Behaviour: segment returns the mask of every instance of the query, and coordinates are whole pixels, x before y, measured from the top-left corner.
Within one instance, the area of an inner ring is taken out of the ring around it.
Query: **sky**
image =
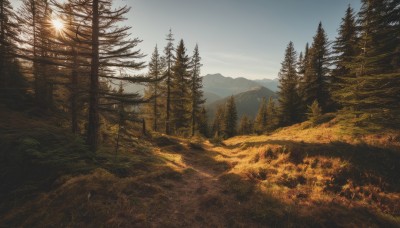
[[[166,44],[165,37],[171,28],[174,35],[176,47],[180,38],[184,40],[189,55],[191,55],[196,44],[198,43],[203,66],[201,70],[201,75],[220,73],[225,76],[236,77],[243,77],[251,79],[276,78],[278,74],[287,44],[292,40],[298,52],[303,51],[307,42],[312,43],[312,38],[315,34],[319,22],[322,22],[330,40],[334,40],[342,18],[349,3],[358,12],[360,0],[208,0],[115,0],[116,5],[126,4],[132,8],[128,14],[126,24],[132,27],[131,33],[133,37],[137,37],[144,41],[138,46],[146,56],[143,60],[148,61],[156,45],[162,50]],[[14,5],[22,0],[10,0]]]

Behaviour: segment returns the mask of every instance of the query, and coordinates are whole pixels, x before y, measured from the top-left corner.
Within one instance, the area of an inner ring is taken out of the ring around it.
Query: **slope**
[[[0,112],[0,116],[15,119],[8,124],[1,118],[1,142],[11,151],[24,151],[23,157],[38,153],[31,150],[19,149],[21,145],[17,139],[25,137],[26,130],[34,126],[41,128],[27,135],[40,143],[35,151],[45,151],[47,155],[39,160],[58,161],[56,168],[52,162],[44,162],[44,166],[54,168],[46,173],[42,173],[42,178],[56,170],[56,178],[48,183],[47,188],[33,190],[26,188],[22,194],[20,185],[1,201],[0,222],[1,227],[202,227],[322,227],[327,226],[396,227],[400,225],[399,209],[400,196],[397,176],[400,170],[400,134],[393,132],[357,136],[349,133],[333,120],[315,127],[306,123],[283,129],[269,136],[245,136],[229,139],[221,145],[214,145],[200,139],[189,140],[155,134],[146,140],[124,142],[124,149],[115,161],[112,152],[106,148],[98,155],[85,154],[85,147],[78,154],[75,147],[66,147],[63,141],[70,142],[69,134],[47,122],[15,113]],[[74,164],[82,168],[67,169],[60,164]],[[60,161],[58,154],[70,159]],[[60,140],[48,140],[58,136]],[[31,171],[32,167],[26,167],[26,171]],[[28,192],[35,193],[26,198]],[[2,164],[10,166],[10,161]],[[11,203],[5,204],[12,197]],[[3,139],[11,139],[9,143]]]
[[[267,88],[258,86],[248,91],[234,95],[235,100],[239,118],[244,115],[248,115],[251,119],[255,117],[259,107],[259,105],[263,97],[269,98],[270,97],[276,97],[276,94]],[[206,106],[210,121],[211,119],[212,121],[219,105],[225,104],[229,97],[216,101]]]

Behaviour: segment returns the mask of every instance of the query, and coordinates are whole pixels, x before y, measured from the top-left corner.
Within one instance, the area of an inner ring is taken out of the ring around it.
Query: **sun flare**
[[[54,19],[52,20],[52,24],[55,29],[55,30],[59,31],[63,30],[64,26],[63,22],[59,19],[55,18],[57,19]]]

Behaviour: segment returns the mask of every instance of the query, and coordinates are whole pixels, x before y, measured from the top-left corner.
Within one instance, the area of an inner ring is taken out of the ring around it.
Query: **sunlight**
[[[56,18],[52,20],[52,24],[53,26],[57,31],[58,32],[62,31],[64,27],[64,24],[60,19]]]

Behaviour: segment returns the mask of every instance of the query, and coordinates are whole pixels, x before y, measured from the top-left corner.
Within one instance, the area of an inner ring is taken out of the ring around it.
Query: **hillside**
[[[210,74],[203,77],[203,91],[216,94],[222,97],[225,97],[238,94],[252,89],[261,86],[255,82],[248,79],[242,78],[236,78],[226,77],[220,74],[216,74],[210,75]]]
[[[278,79],[258,79],[254,80],[254,81],[267,88],[271,90],[272,91],[276,92],[278,91],[279,81]]]
[[[201,139],[191,140],[155,135],[140,142],[132,138],[130,142],[126,141],[122,150],[115,161],[112,148],[104,148],[96,154],[90,154],[79,140],[75,140],[61,128],[53,126],[51,120],[45,121],[19,113],[0,111],[0,136],[3,160],[1,164],[0,227],[97,227],[101,226],[116,227],[261,227],[269,226],[282,227],[317,227],[330,226],[395,227],[400,225],[400,200],[398,176],[400,169],[400,135],[391,132],[359,136],[354,135],[333,120],[313,128],[307,122],[283,129],[271,135],[236,137],[215,145]],[[10,178],[11,173],[17,178]]]
[[[249,117],[253,118],[255,117],[259,107],[259,105],[263,97],[269,98],[270,97],[276,97],[276,94],[267,88],[258,86],[248,91],[244,92],[234,95],[237,110],[239,118],[244,115],[248,115]],[[216,101],[206,106],[209,118],[211,120],[213,119],[219,105],[225,104],[229,97],[227,97]]]

